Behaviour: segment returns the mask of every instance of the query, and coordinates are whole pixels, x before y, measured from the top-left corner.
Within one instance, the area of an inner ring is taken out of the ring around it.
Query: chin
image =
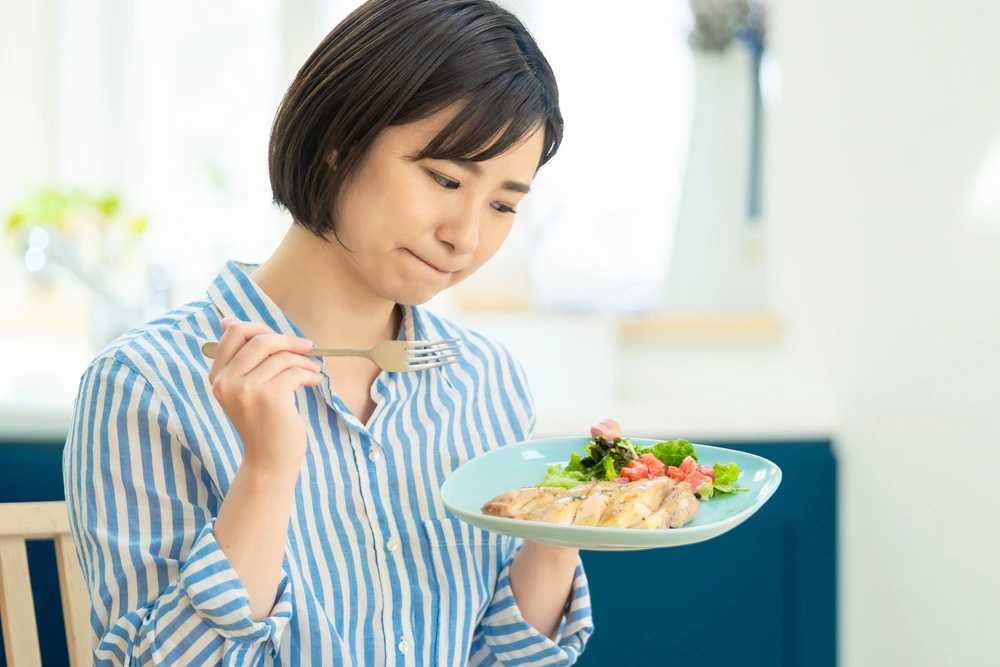
[[[392,298],[398,304],[406,306],[419,306],[425,304],[440,293],[443,289],[432,289],[425,287],[420,287],[413,285],[406,285],[394,291]]]

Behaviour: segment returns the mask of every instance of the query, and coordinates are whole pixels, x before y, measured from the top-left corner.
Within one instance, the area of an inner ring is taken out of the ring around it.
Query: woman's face
[[[418,154],[452,118],[456,110],[449,109],[419,122],[387,128],[374,143],[366,160],[343,186],[336,215],[339,238],[351,252],[345,255],[361,281],[381,297],[406,305],[421,305],[446,288],[468,277],[496,253],[510,232],[516,210],[534,176],[543,148],[544,132],[538,131],[507,153],[485,162],[463,163],[431,159],[412,162],[406,157]]]

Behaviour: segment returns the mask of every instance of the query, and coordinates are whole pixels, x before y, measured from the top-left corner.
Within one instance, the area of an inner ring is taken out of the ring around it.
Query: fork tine
[[[418,371],[432,369],[457,363],[460,360],[457,358],[445,361],[437,361],[429,363],[417,364],[407,364],[409,371]]]
[[[456,345],[453,345],[431,350],[423,350],[415,352],[407,352],[405,355],[408,360],[429,359],[441,354],[456,352],[461,352],[461,347]]]
[[[431,341],[411,341],[409,345],[405,348],[407,352],[422,351],[428,351],[436,347],[446,345],[453,346],[455,345],[462,346],[462,340],[458,338],[453,338],[451,339],[447,339]]]
[[[407,357],[406,360],[407,365],[417,365],[427,363],[431,363],[448,360],[453,360],[457,361],[461,356],[461,353],[456,352],[451,354],[444,354],[431,356],[417,357]]]

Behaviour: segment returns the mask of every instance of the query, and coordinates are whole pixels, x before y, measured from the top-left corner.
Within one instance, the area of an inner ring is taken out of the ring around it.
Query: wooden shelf
[[[779,318],[769,313],[747,314],[670,314],[664,313],[620,318],[619,322],[621,336],[625,339],[645,339],[669,337],[756,338],[770,339],[779,337],[783,331],[783,324]]]

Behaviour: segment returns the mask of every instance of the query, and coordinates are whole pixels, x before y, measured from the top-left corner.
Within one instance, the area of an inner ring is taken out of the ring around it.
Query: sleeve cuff
[[[495,657],[505,665],[571,665],[578,659],[594,629],[591,612],[589,590],[582,563],[578,563],[573,584],[558,640],[554,642],[525,621],[516,603],[509,581],[510,562],[500,573],[495,593],[481,623],[486,641]]]
[[[187,559],[180,570],[179,585],[181,592],[188,597],[197,613],[215,630],[225,638],[244,644],[257,644],[269,640],[276,649],[292,615],[291,582],[286,572],[282,572],[276,603],[268,617],[255,622],[252,618],[248,594],[215,538],[213,532],[215,520],[213,517],[202,529],[194,543]]]

